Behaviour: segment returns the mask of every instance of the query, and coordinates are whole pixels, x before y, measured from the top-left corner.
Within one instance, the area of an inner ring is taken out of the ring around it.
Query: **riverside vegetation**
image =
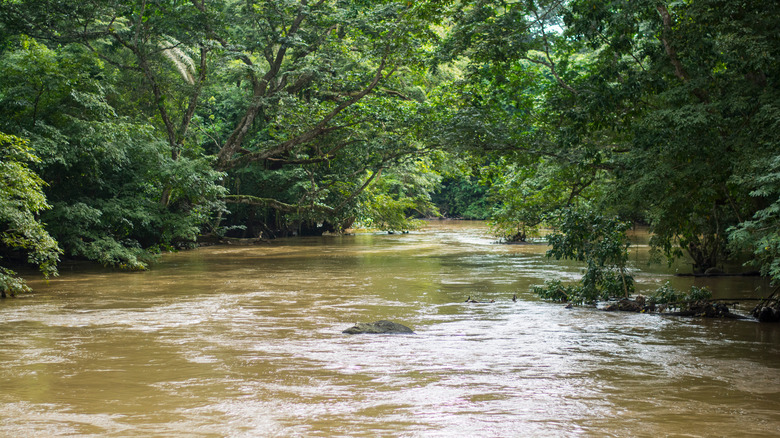
[[[585,273],[579,285],[549,284],[538,289],[541,296],[584,303],[632,295],[634,282],[627,267],[629,224],[649,224],[656,253],[670,260],[689,256],[696,274],[743,263],[774,282],[780,281],[780,8],[772,1],[735,2],[715,0],[617,2],[602,0],[445,1],[284,0],[275,2],[246,0],[0,0],[0,291],[4,297],[27,290],[23,280],[10,268],[20,262],[36,265],[45,276],[55,275],[61,257],[87,259],[121,269],[147,269],[155,253],[195,245],[203,236],[266,237],[338,232],[355,225],[400,232],[414,227],[416,217],[442,215],[490,220],[498,237],[523,241],[543,226],[552,227],[550,256],[585,262]]]

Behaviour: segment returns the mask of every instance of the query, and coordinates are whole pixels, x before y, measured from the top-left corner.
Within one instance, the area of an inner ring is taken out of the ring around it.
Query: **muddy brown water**
[[[368,234],[279,240],[259,246],[219,246],[165,255],[150,272],[118,273],[92,268],[64,269],[61,276],[47,283],[32,278],[34,293],[0,302],[0,436],[203,437],[308,436],[508,437],[515,436],[779,436],[780,428],[780,325],[640,314],[610,313],[540,301],[527,290],[550,278],[576,279],[581,268],[544,258],[544,245],[497,245],[482,223],[441,221],[418,232],[402,235]],[[646,248],[639,247],[634,258],[638,288],[650,291],[669,279],[676,286],[707,285],[723,296],[752,296],[763,286],[758,278],[693,279],[670,276],[677,267],[646,266]],[[340,332],[358,321],[392,320],[415,328],[415,335],[345,335]],[[464,304],[466,297],[496,301],[491,304]]]

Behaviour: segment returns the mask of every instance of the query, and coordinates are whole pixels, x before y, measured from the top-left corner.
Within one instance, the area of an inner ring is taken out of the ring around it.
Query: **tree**
[[[215,156],[214,169],[229,174],[222,183],[227,189],[242,188],[225,198],[228,203],[252,206],[245,212],[256,217],[267,216],[268,208],[286,216],[317,222],[327,219],[335,222],[351,215],[365,175],[389,166],[404,155],[419,150],[402,130],[424,102],[425,94],[415,91],[417,72],[421,71],[420,55],[435,37],[429,26],[439,20],[439,2],[347,1],[193,1],[77,2],[66,0],[4,2],[4,21],[9,27],[55,43],[84,45],[115,70],[122,95],[132,98],[113,101],[121,115],[139,110],[167,143],[172,161],[203,152]],[[273,191],[274,183],[261,186],[254,182],[284,180],[295,190]],[[172,187],[165,187],[159,200],[167,206]],[[334,165],[341,159],[347,166]]]
[[[631,227],[629,223],[596,214],[590,211],[578,211],[564,208],[548,221],[555,226],[555,231],[547,237],[551,248],[546,255],[557,260],[564,259],[586,262],[586,270],[579,287],[563,287],[559,281],[548,282],[545,287],[535,289],[539,295],[546,298],[559,299],[580,303],[591,303],[616,297],[629,297],[634,290],[634,280],[628,269],[628,249],[630,243],[625,232]]]
[[[131,269],[144,269],[149,261],[150,252],[195,240],[201,223],[211,218],[212,210],[219,208],[220,188],[213,183],[220,175],[211,169],[209,160],[195,153],[184,154],[176,161],[166,153],[167,146],[156,138],[153,127],[142,120],[135,121],[118,113],[112,102],[117,99],[113,70],[92,53],[77,44],[51,49],[29,37],[21,36],[8,46],[0,61],[0,116],[0,126],[7,131],[26,136],[41,161],[34,163],[36,171],[48,185],[43,188],[53,208],[42,213],[43,219],[68,256],[85,257],[105,264]]]
[[[704,272],[729,255],[726,251],[727,229],[751,216],[757,205],[749,195],[751,188],[741,183],[757,163],[767,160],[779,145],[766,135],[777,131],[776,122],[770,122],[776,112],[777,76],[777,6],[763,3],[737,4],[731,2],[698,0],[684,3],[637,3],[623,8],[604,2],[583,1],[574,3],[567,19],[574,35],[587,39],[600,50],[598,76],[609,81],[603,89],[621,104],[607,111],[612,114],[641,102],[643,107],[624,123],[628,134],[627,151],[615,159],[617,188],[613,197],[621,196],[629,208],[643,212],[655,232],[653,243],[669,255],[679,254],[681,248],[693,258],[695,271]]]
[[[754,214],[751,218],[730,229],[730,240],[733,248],[738,251],[749,251],[752,256],[750,264],[759,268],[762,275],[769,277],[774,285],[780,283],[780,155],[763,165],[767,166],[757,172],[750,185],[757,188],[750,194],[756,198],[767,199],[768,205]]]
[[[432,169],[430,159],[424,158],[410,159],[391,169],[376,176],[376,181],[367,191],[366,195],[361,200],[361,213],[357,219],[364,225],[388,231],[406,231],[420,227],[420,222],[414,218],[436,216],[438,213],[431,199],[431,194],[441,181],[441,175]]]
[[[245,102],[256,102],[241,113],[238,122],[226,120],[225,129],[214,143],[219,167],[240,179],[243,190],[230,196],[227,201],[251,205],[265,217],[269,208],[284,214],[293,229],[305,224],[325,223],[338,229],[351,222],[358,213],[360,193],[376,181],[373,176],[402,161],[403,156],[418,153],[420,147],[411,128],[425,107],[425,95],[419,92],[421,48],[434,36],[428,29],[433,16],[420,13],[427,5],[392,2],[321,2],[289,3],[287,8],[258,7],[240,14],[244,41],[263,41],[249,52],[235,57],[232,68],[219,73],[235,79],[241,86],[236,90],[215,90],[218,102],[225,92],[250,94],[251,98],[241,98]],[[286,180],[284,191],[274,190],[279,184],[252,185],[251,181],[278,181],[280,176]],[[255,74],[254,63],[265,64],[262,77]],[[296,43],[278,45],[281,40]]]
[[[540,168],[570,169],[574,176],[568,179],[589,188],[580,192],[599,213],[617,213],[651,224],[654,246],[672,258],[686,253],[692,258],[695,272],[704,272],[729,256],[726,241],[729,229],[751,217],[771,200],[748,195],[759,192],[750,173],[776,154],[777,145],[777,36],[778,8],[771,2],[736,3],[713,0],[682,2],[616,2],[601,0],[522,2],[511,3],[483,0],[464,3],[447,47],[449,56],[466,55],[471,60],[469,76],[461,88],[461,120],[474,120],[476,135],[462,136],[464,145],[478,150],[506,150],[514,159],[509,163],[523,175],[535,175]],[[528,199],[525,184],[507,185],[507,199]],[[510,207],[519,219],[533,213],[533,202]],[[459,126],[449,132],[464,132]]]
[[[484,177],[496,206],[491,217],[496,233],[506,239],[522,239],[541,223],[546,215],[566,206],[572,206],[581,199],[592,200],[601,194],[600,186],[606,181],[606,157],[610,151],[598,151],[579,119],[573,119],[564,110],[578,94],[571,84],[575,82],[577,70],[588,58],[583,55],[577,55],[559,32],[562,23],[560,2],[520,2],[509,4],[490,1],[466,2],[458,11],[461,15],[442,51],[447,60],[465,56],[470,61],[465,79],[455,87],[452,97],[442,105],[449,116],[443,120],[439,142],[456,145],[463,152],[492,158],[493,162],[483,169]],[[608,137],[604,132],[593,137]]]
[[[45,230],[37,215],[40,211],[50,208],[42,191],[43,181],[29,167],[29,163],[40,161],[32,152],[26,141],[0,132],[0,244],[0,249],[4,253],[19,251],[25,252],[29,263],[37,265],[44,276],[57,275],[57,263],[61,252],[55,241]],[[9,294],[13,296],[18,293],[30,290],[23,280],[11,269],[0,266],[0,297],[4,298]]]

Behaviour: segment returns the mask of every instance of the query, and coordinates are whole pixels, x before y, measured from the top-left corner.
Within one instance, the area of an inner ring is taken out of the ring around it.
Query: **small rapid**
[[[165,255],[150,272],[122,273],[90,268],[64,269],[61,277],[46,282],[31,278],[34,293],[0,303],[0,436],[420,436],[777,436],[780,432],[780,326],[753,322],[605,312],[541,301],[529,292],[530,286],[552,279],[577,280],[581,267],[544,258],[544,244],[498,245],[482,223],[437,221],[422,230],[407,234],[364,234],[278,240],[256,246],[217,246]],[[757,279],[701,279],[673,277],[669,269],[647,266],[640,250],[634,265],[639,290],[649,291],[670,280],[676,286],[707,285],[719,294],[746,296],[760,286]],[[390,319],[414,328],[414,335],[347,335],[340,333],[354,323]],[[467,296],[492,303],[464,303]]]

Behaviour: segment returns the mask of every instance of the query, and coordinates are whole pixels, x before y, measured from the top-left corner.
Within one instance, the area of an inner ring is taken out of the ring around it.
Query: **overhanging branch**
[[[322,205],[310,205],[304,206],[284,203],[275,199],[269,198],[263,198],[247,195],[228,195],[223,199],[228,203],[237,203],[270,208],[287,213],[300,213],[306,210],[315,210],[327,213],[333,213],[335,209]]]

